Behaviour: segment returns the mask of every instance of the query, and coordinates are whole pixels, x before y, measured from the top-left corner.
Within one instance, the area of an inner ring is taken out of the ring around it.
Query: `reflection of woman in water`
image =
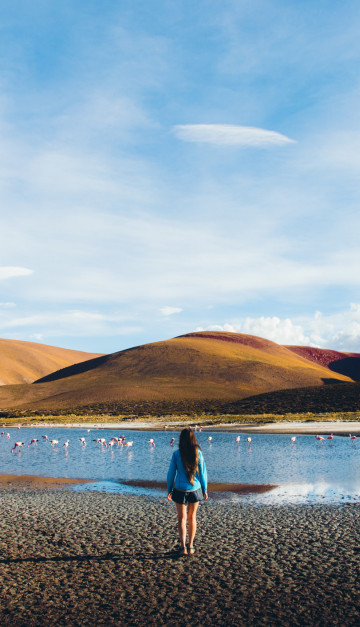
[[[177,510],[178,520],[178,530],[181,544],[180,555],[187,555],[188,551],[186,545],[186,517],[188,521],[189,547],[189,553],[194,555],[195,549],[193,545],[196,529],[196,517],[199,501],[208,499],[207,489],[207,473],[204,459],[194,433],[189,427],[181,431],[179,441],[179,449],[173,453],[170,464],[167,476],[167,484],[168,500],[175,502]]]

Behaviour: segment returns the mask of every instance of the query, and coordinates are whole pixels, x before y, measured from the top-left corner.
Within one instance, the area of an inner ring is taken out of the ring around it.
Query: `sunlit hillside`
[[[35,380],[54,371],[76,363],[87,360],[95,356],[85,352],[50,346],[38,343],[14,340],[0,339],[0,385],[31,383]]]
[[[299,355],[288,348],[258,337],[231,333],[201,332],[186,335],[169,340],[145,345],[100,357],[60,370],[32,385],[24,386],[5,386],[0,389],[0,408],[18,407],[51,409],[79,407],[94,404],[105,404],[117,401],[146,402],[205,401],[228,402],[267,392],[301,387],[320,386],[338,381],[352,381],[349,377]]]

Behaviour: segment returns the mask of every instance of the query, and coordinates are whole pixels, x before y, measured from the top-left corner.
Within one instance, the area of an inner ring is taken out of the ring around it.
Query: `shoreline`
[[[360,421],[312,421],[306,422],[298,421],[261,423],[227,423],[211,425],[201,425],[201,431],[206,432],[210,431],[227,432],[261,433],[268,434],[302,434],[306,435],[321,434],[328,435],[332,433],[339,435],[360,434]],[[19,421],[18,423],[12,425],[4,424],[0,427],[6,429],[18,429],[18,424],[21,429],[34,428],[41,428],[45,429],[56,428],[71,428],[97,430],[115,430],[158,431],[178,432],[188,426],[193,426],[196,424],[193,420],[179,423],[171,423],[163,421],[154,422],[150,421],[138,421],[112,422],[102,423],[98,422],[90,423],[86,422],[66,423],[47,422],[41,423],[23,424]],[[200,429],[196,430],[199,434]]]

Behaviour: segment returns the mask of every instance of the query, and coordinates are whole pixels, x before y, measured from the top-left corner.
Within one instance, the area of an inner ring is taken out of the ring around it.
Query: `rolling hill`
[[[31,385],[0,386],[0,409],[17,408],[39,410],[66,410],[89,407],[101,411],[117,408],[118,413],[151,413],[151,407],[157,406],[162,412],[183,411],[188,407],[199,407],[207,410],[211,407],[220,407],[257,395],[286,389],[322,386],[337,382],[352,382],[352,378],[341,372],[341,359],[336,355],[337,368],[332,370],[333,361],[329,358],[328,364],[319,363],[310,353],[303,355],[294,347],[286,347],[258,337],[234,333],[200,332],[185,335],[165,341],[140,346],[66,367],[40,379]],[[345,362],[349,354],[343,354]]]
[[[31,383],[37,379],[61,368],[83,361],[88,360],[95,355],[79,351],[71,350],[30,342],[4,339],[0,339],[0,385],[5,385]]]

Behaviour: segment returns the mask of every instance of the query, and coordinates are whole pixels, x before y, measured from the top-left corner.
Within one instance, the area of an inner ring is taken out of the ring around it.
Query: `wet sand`
[[[174,505],[163,499],[96,492],[74,492],[69,489],[42,489],[2,484],[0,488],[1,509],[0,528],[0,622],[1,626],[104,625],[230,626],[247,625],[360,625],[360,592],[358,584],[360,572],[360,505],[283,507],[236,505],[210,500],[199,505],[197,551],[193,557],[181,558],[176,557],[177,538]]]
[[[31,475],[0,474],[0,491],[1,489],[1,484],[9,486],[14,484],[19,485],[35,487],[52,487],[87,483],[91,483],[94,481],[85,479],[66,478],[46,477]]]

